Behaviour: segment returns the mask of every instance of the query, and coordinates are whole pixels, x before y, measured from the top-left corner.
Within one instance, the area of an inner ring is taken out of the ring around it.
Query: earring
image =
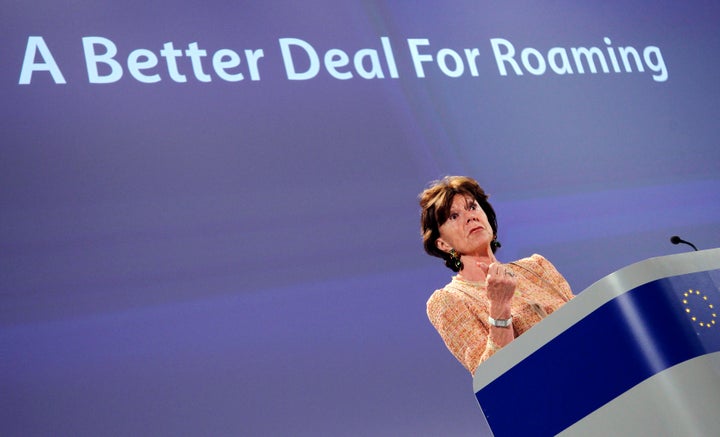
[[[501,243],[497,240],[497,236],[494,236],[492,242],[491,240],[490,246],[493,252],[494,253],[497,249],[501,247]]]
[[[450,258],[449,262],[456,272],[460,271],[462,269],[463,265],[458,254],[455,250],[456,249],[451,249],[449,253],[450,254]]]

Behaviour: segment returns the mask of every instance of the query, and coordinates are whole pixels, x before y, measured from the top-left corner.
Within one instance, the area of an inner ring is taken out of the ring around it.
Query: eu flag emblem
[[[689,316],[691,321],[699,327],[710,329],[717,327],[717,305],[720,303],[716,303],[707,295],[700,290],[690,289],[684,293],[682,301],[685,311]]]

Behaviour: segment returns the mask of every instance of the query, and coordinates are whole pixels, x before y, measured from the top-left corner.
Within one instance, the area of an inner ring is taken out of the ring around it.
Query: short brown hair
[[[474,198],[483,210],[493,231],[493,236],[497,237],[497,222],[495,212],[487,199],[489,197],[474,179],[463,176],[447,176],[442,179],[431,182],[428,188],[419,195],[419,201],[421,208],[421,231],[425,251],[430,255],[444,259],[447,266],[454,271],[458,271],[450,261],[450,255],[436,247],[436,241],[440,237],[439,227],[443,225],[448,218],[453,199],[457,194]],[[499,244],[494,238],[491,248],[494,254]]]

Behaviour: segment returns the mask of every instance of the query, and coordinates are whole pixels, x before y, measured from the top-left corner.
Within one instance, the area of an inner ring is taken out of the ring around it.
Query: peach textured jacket
[[[465,281],[456,276],[443,288],[435,291],[427,302],[427,315],[451,352],[472,374],[477,366],[495,353],[500,348],[489,340],[489,302],[486,296],[486,287],[484,283]],[[516,338],[545,317],[573,298],[573,294],[568,283],[549,261],[540,255],[536,254],[506,265],[515,274],[517,282],[515,296],[511,302],[512,326]]]

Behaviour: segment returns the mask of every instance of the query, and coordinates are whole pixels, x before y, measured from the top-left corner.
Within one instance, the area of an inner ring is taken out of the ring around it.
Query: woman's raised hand
[[[487,295],[492,307],[504,308],[505,306],[509,311],[509,304],[514,294],[516,286],[516,280],[512,271],[506,268],[502,263],[494,262],[488,266],[486,263],[478,262],[478,266],[486,273]]]

